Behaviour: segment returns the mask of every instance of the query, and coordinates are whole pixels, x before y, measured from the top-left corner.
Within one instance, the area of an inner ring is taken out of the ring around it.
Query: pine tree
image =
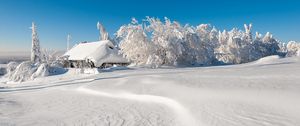
[[[32,28],[31,26],[32,32],[32,41],[31,56],[31,62],[34,63],[40,63],[41,61],[41,54],[40,47],[40,43],[37,32],[36,27],[33,21],[32,24]]]

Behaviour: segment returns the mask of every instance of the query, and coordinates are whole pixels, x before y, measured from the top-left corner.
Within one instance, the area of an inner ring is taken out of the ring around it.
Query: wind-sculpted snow
[[[81,92],[93,95],[103,96],[106,97],[122,99],[134,100],[144,102],[150,102],[157,103],[165,105],[171,109],[172,109],[175,114],[176,114],[177,118],[181,123],[182,126],[186,125],[191,126],[196,126],[200,124],[197,124],[195,119],[194,118],[186,108],[179,103],[172,99],[160,96],[148,95],[142,95],[134,94],[126,92],[116,93],[111,93],[103,92],[98,90],[98,91],[82,87],[79,87],[77,90]]]
[[[270,56],[262,58],[254,62],[257,64],[271,64],[275,62],[273,61],[277,62],[275,61],[279,61],[277,60],[281,58],[277,55],[273,55],[275,56]]]

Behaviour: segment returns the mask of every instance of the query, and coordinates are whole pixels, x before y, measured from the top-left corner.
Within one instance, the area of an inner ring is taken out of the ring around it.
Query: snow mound
[[[64,68],[62,63],[59,62],[59,61],[55,61],[51,63],[48,71],[49,71],[50,74],[48,75],[56,75],[63,74],[67,72],[67,69]]]
[[[256,61],[255,64],[267,64],[272,63],[278,60],[279,58],[280,60],[280,56],[276,55],[274,55],[270,56],[264,57]]]
[[[85,69],[84,69],[83,73],[88,74],[98,74],[99,72],[97,68],[87,68]]]
[[[75,74],[98,74],[99,72],[97,68],[76,68],[75,70]]]
[[[108,68],[101,69],[101,72],[111,72],[121,70],[128,70],[129,68],[125,66],[123,66],[113,65],[112,67],[108,67]]]
[[[102,72],[110,72],[123,70],[127,70],[130,68],[123,66],[114,65],[111,67],[101,69],[97,68],[79,68],[73,69],[76,71],[72,74],[98,74]]]
[[[8,76],[9,80],[16,82],[20,82],[25,81],[30,79],[33,74],[38,68],[36,66],[32,65],[33,64],[29,61],[25,61],[27,62],[23,62],[17,66],[13,72]]]
[[[25,61],[20,64],[15,63],[17,62],[12,62],[7,65],[7,75],[6,75],[10,81],[17,82],[21,82],[29,80],[33,80],[36,78],[40,77],[44,77],[52,75],[56,75],[66,73],[67,69],[63,68],[61,64],[55,62],[51,63],[31,64],[33,63],[29,61]]]
[[[33,79],[39,77],[44,77],[49,75],[49,68],[48,64],[44,63],[42,64],[37,68],[36,72],[33,73],[31,77],[31,79]]]
[[[19,64],[16,62],[9,62],[7,65],[7,69],[6,70],[8,75],[12,74],[15,69],[16,69]]]

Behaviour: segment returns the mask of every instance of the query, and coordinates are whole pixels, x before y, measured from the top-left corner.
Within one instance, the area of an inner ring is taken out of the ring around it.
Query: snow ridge
[[[185,107],[178,102],[170,98],[160,96],[150,95],[135,94],[127,92],[114,93],[114,94],[106,92],[101,92],[103,91],[89,89],[82,86],[78,88],[77,87],[77,91],[88,94],[93,95],[108,97],[115,98],[123,99],[134,100],[144,102],[151,102],[165,105],[171,109],[173,110],[176,115],[182,126],[197,126],[199,125],[195,118],[190,113]]]

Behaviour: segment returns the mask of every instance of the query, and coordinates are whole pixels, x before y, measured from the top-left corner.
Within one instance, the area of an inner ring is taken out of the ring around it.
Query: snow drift
[[[32,64],[30,61],[26,61],[21,63],[16,67],[14,71],[10,72],[9,77],[8,75],[9,80],[17,82],[20,82],[25,81],[30,79],[32,75],[37,69],[37,67],[33,65]]]
[[[270,56],[264,57],[260,59],[255,62],[257,64],[267,64],[274,63],[274,61],[276,61],[281,58],[277,55],[272,55],[274,56]]]
[[[40,77],[44,77],[52,75],[62,74],[66,72],[66,69],[63,68],[62,65],[61,65],[57,63],[53,63],[49,64],[47,63],[33,64],[33,63],[29,61],[26,61],[19,64],[15,62],[10,62],[7,66],[7,78],[11,81],[17,82],[21,82],[29,80],[33,80],[36,78]]]

